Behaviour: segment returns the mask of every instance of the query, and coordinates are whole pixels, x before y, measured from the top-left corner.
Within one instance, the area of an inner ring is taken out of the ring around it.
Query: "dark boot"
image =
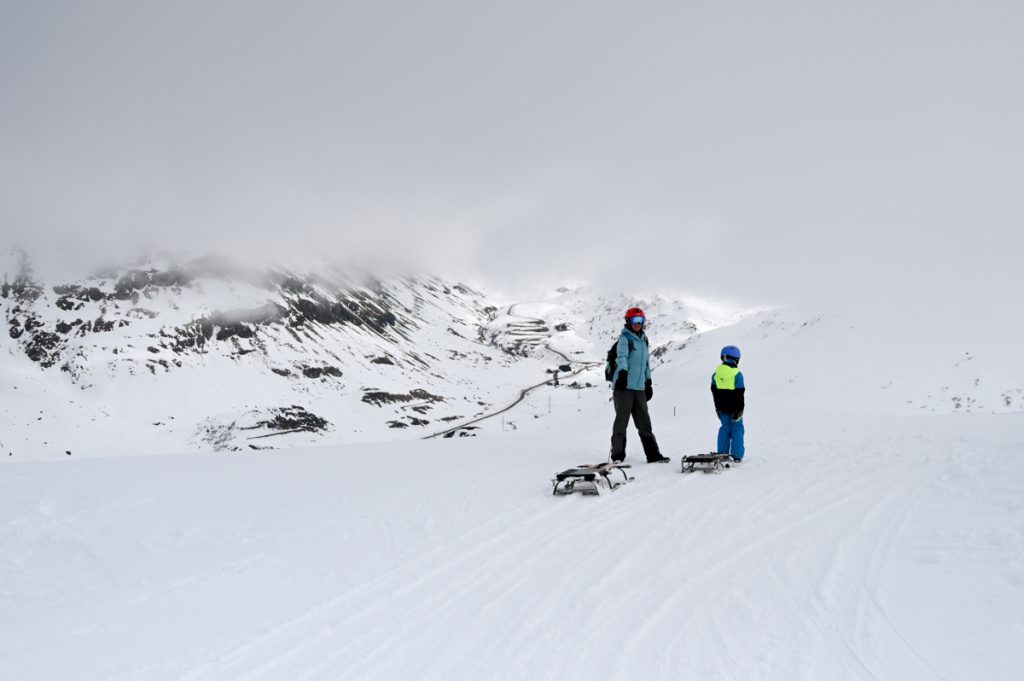
[[[670,459],[662,455],[655,438],[651,435],[640,435],[641,442],[643,446],[644,452],[648,463],[668,463]]]

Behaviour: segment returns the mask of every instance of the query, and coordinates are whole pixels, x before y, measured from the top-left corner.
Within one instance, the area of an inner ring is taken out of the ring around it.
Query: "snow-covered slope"
[[[1020,329],[974,327],[941,317],[910,321],[848,309],[735,309],[665,296],[618,298],[580,287],[501,305],[436,281],[383,285],[396,310],[427,310],[409,317],[404,336],[321,324],[288,353],[267,349],[278,330],[255,325],[253,337],[210,340],[203,353],[170,350],[184,321],[151,326],[152,354],[123,326],[117,345],[133,363],[81,361],[80,380],[29,360],[20,338],[4,338],[4,375],[13,382],[3,407],[35,425],[3,430],[57,439],[109,431],[108,440],[170,442],[132,400],[161,400],[200,415],[222,403],[238,419],[238,404],[297,404],[330,420],[334,430],[367,428],[363,441],[291,449],[92,459],[76,455],[38,462],[15,451],[0,467],[0,678],[94,681],[229,681],[455,679],[966,680],[1012,681],[1024,666],[1024,421],[1021,372],[1003,361],[1004,339]],[[644,465],[631,432],[629,456],[635,481],[602,498],[552,497],[549,479],[555,471],[606,456],[612,411],[599,366],[626,300],[647,308],[654,356],[653,426],[670,465]],[[486,418],[452,431],[478,437],[382,442],[410,429],[368,428],[365,416],[397,407],[368,405],[354,392],[349,405],[328,413],[324,394],[345,405],[346,388],[296,394],[294,386],[333,384],[272,373],[310,363],[315,356],[337,368],[358,387],[405,393],[418,386],[445,397],[425,418],[471,394],[487,395]],[[721,475],[680,475],[677,457],[714,448],[716,424],[708,387],[719,347],[741,344],[747,386],[747,461]],[[362,360],[388,355],[407,372],[402,383],[386,384],[383,375],[327,353],[336,344],[363,349]],[[69,431],[47,411],[64,400],[64,414],[96,414],[113,404],[119,408],[93,430]],[[182,294],[160,292],[147,304],[170,300],[185,314]],[[493,357],[475,363],[438,348]],[[259,289],[276,304],[292,306],[289,296]],[[169,362],[151,372],[146,352]],[[437,362],[419,370],[411,352]],[[25,313],[5,298],[7,316]],[[218,386],[194,384],[215,375]]]
[[[719,475],[680,475],[674,465],[637,466],[636,481],[604,498],[552,498],[548,478],[557,469],[594,458],[607,433],[584,431],[564,419],[557,438],[549,434],[497,433],[486,437],[253,453],[11,463],[0,466],[0,678],[156,681],[474,679],[710,679],[1013,681],[1019,677],[1024,616],[1024,512],[1020,504],[1024,465],[1023,415],[821,416],[810,423],[798,414],[751,415],[750,450],[745,467]],[[659,437],[672,454],[706,448],[710,426],[691,416],[683,428],[659,423]]]
[[[735,343],[749,350],[742,367],[770,398],[772,407],[799,410],[895,414],[970,413],[1018,413],[1024,410],[1024,370],[1005,360],[1007,340],[1014,332],[1007,323],[1000,334],[958,327],[956,317],[927,320],[880,317],[880,311],[830,310],[822,312],[794,306],[751,314],[729,328],[719,328],[672,345],[665,351],[666,374],[686,382],[693,376],[709,374],[707,357],[713,357],[724,344]]]

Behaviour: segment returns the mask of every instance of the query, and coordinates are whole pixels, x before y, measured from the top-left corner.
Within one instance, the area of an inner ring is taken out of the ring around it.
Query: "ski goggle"
[[[629,319],[631,324],[638,324],[643,325],[645,322],[645,317],[641,316],[635,316]]]

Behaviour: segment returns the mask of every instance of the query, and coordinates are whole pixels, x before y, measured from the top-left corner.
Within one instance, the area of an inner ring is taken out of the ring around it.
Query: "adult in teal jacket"
[[[626,434],[630,416],[638,432],[648,464],[668,462],[669,458],[662,455],[653,432],[647,404],[653,397],[648,340],[644,332],[646,317],[642,309],[634,307],[626,311],[624,325],[617,344],[616,366],[612,376],[615,417],[611,442],[611,461],[616,462],[625,461]]]

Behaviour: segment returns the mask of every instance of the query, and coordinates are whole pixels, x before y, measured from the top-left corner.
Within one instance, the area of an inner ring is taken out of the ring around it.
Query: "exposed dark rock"
[[[96,302],[107,298],[100,289],[93,287],[88,288],[78,285],[70,284],[72,285],[58,285],[52,287],[52,291],[63,298],[56,303],[60,306],[63,300],[66,303],[75,300],[83,302]]]
[[[8,289],[15,299],[27,303],[31,303],[38,299],[43,293],[42,287],[33,280],[30,272],[24,272],[18,275]]]
[[[235,324],[224,326],[216,333],[216,338],[219,342],[235,336],[242,338],[250,338],[254,336],[254,331],[244,323],[239,322]]]
[[[166,371],[170,371],[172,367],[168,363],[167,359],[151,359],[146,361],[146,367],[150,368],[150,372],[157,373],[157,367],[162,367]],[[154,348],[150,348],[151,353]]]
[[[195,348],[200,351],[204,348],[206,342],[212,338],[213,332],[213,323],[207,318],[202,318],[185,326],[175,329],[175,333],[172,337],[173,344],[171,348],[174,352],[179,353]]]
[[[391,358],[386,356],[376,357],[371,360],[371,363],[375,364],[390,365],[395,365]]]
[[[476,433],[470,432],[480,429],[476,426],[466,426],[447,433],[442,437],[447,438],[453,438],[457,433],[459,437],[475,437]]]
[[[298,295],[312,292],[312,286],[303,280],[293,276],[287,275],[275,283],[284,292]]]
[[[385,403],[405,403],[417,400],[424,400],[432,403],[445,401],[445,398],[439,396],[433,395],[426,391],[421,389],[415,389],[406,394],[394,394],[382,391],[367,391],[362,398],[363,402],[379,406]]]
[[[350,323],[358,325],[362,322],[357,314],[358,305],[339,303],[321,299],[300,298],[296,300],[290,301],[293,313],[289,323],[293,326],[300,326],[308,322],[317,322],[324,324]]]
[[[113,330],[116,324],[116,321],[105,321],[101,315],[100,317],[93,321],[91,328],[93,332],[108,332]],[[126,325],[123,321],[120,326]]]
[[[272,372],[281,376],[285,376],[286,377],[291,375],[291,371],[287,369],[275,368],[271,368]]]
[[[417,362],[421,365],[426,369],[430,369],[430,364],[417,355],[415,352],[410,351],[406,353],[407,357]]]
[[[75,300],[83,302],[96,302],[107,298],[98,288],[94,287],[87,288],[79,285],[70,284],[68,285],[58,285],[52,287],[53,292],[60,296],[67,301]],[[57,305],[61,305],[60,300]]]
[[[303,373],[307,378],[315,379],[324,376],[330,376],[340,378],[344,375],[338,368],[329,365],[325,365],[320,367],[312,367],[306,366],[301,368]]]
[[[25,345],[25,351],[27,356],[33,361],[39,363],[42,367],[47,368],[53,366],[58,360],[63,343],[62,339],[56,334],[44,331],[40,331],[32,334],[31,339]]]
[[[137,299],[139,292],[145,291],[148,287],[177,288],[188,286],[193,282],[194,276],[182,270],[172,269],[167,271],[149,270],[133,270],[126,273],[115,283],[114,292],[110,297],[121,300]]]
[[[257,422],[252,426],[239,429],[244,430],[250,430],[260,428],[266,428],[272,430],[286,432],[321,432],[329,428],[329,422],[300,406],[294,405],[289,407],[270,410],[273,418]]]

